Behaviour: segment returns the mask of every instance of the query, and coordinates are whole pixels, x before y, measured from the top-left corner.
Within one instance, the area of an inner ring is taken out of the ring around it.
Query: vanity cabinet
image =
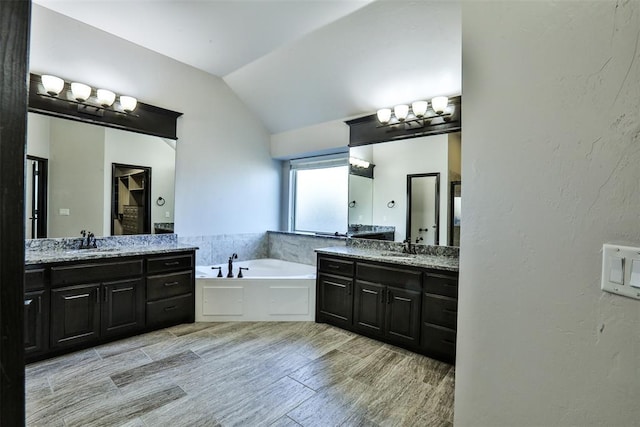
[[[83,263],[51,267],[51,349],[62,348],[96,341],[101,338],[113,337],[141,330],[144,326],[143,304],[144,300],[143,259],[139,258],[125,261],[111,262]]]
[[[27,266],[25,272],[25,353],[27,362],[33,361],[171,325],[194,321],[195,311],[194,250],[151,255],[143,255],[124,257],[111,257],[88,261],[59,262],[35,266]]]
[[[379,262],[318,254],[317,297],[316,321],[327,323],[418,352],[449,363],[455,363],[456,320],[457,316],[457,272]]]
[[[47,269],[41,266],[35,266],[25,269],[24,325],[25,356],[37,355],[45,352],[48,348],[48,342],[49,332],[48,328],[49,308],[49,295]]]
[[[353,281],[354,262],[352,261],[326,257],[318,257],[318,264],[316,310],[318,321],[325,322],[350,329],[353,322]]]
[[[355,329],[367,333],[382,336],[391,341],[410,346],[418,346],[420,335],[420,322],[421,288],[422,273],[401,268],[377,265],[363,262],[357,262],[355,277],[356,289],[354,311],[354,319]]]
[[[194,322],[195,313],[194,270],[194,260],[192,255],[177,255],[147,258],[146,311],[146,325],[159,327],[165,325],[183,322]]]

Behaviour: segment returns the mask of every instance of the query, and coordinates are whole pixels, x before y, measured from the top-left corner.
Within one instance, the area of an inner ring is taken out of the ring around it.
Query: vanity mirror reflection
[[[149,180],[146,184],[149,194],[145,207],[149,212],[151,226],[136,229],[135,233],[154,233],[157,229],[172,230],[174,217],[175,157],[176,142],[173,140],[29,112],[28,116],[27,137],[26,192],[25,197],[27,201],[26,222],[27,238],[48,237],[77,237],[81,229],[91,230],[97,236],[107,236],[120,233],[112,231],[113,221],[119,219],[118,215],[125,213],[116,209],[118,193],[114,188],[114,165],[133,165],[149,168]],[[34,159],[46,163],[46,174],[32,174]]]
[[[390,240],[401,242],[409,236],[414,244],[418,238],[418,244],[445,245],[453,246],[458,242],[450,237],[450,222],[452,221],[451,182],[461,182],[461,134],[456,132],[350,147],[349,156],[373,164],[371,178],[352,172],[349,176],[349,230],[366,228],[395,227],[393,236]],[[425,211],[432,210],[429,217],[422,216],[418,222],[416,213],[411,214],[411,207]],[[412,194],[420,188],[420,196]]]

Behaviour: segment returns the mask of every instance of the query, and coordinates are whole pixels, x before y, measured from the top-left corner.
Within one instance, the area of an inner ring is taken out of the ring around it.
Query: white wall
[[[175,158],[175,150],[161,138],[113,129],[105,128],[104,189],[104,218],[107,219],[104,224],[104,234],[109,235],[111,231],[111,200],[112,164],[116,163],[140,166],[151,167],[151,228],[153,233],[153,224],[159,222],[173,222],[174,204]],[[157,205],[156,201],[160,196],[166,201],[162,207]],[[169,218],[164,214],[169,213]]]
[[[94,232],[96,236],[102,236],[104,215],[103,205],[104,195],[104,133],[105,128],[67,120],[50,120],[50,155],[48,164],[49,172],[49,194],[48,237],[79,237],[82,229]],[[69,209],[69,215],[60,215],[60,209]]]
[[[349,143],[349,126],[342,120],[326,122],[311,126],[271,135],[270,141],[271,153],[272,157],[280,159],[291,159],[343,152],[347,151],[347,147]]]
[[[27,146],[27,154],[29,155],[48,159],[50,155],[50,118],[41,114],[28,113],[27,134],[28,145]]]
[[[463,34],[464,148],[462,153],[464,217],[461,240],[457,365],[456,369],[455,426],[637,425],[640,418],[640,302],[600,291],[602,243],[618,240],[639,241],[640,181],[640,3],[636,0],[624,2],[463,2]]]
[[[32,14],[32,28],[30,54],[31,72],[55,74],[68,80],[78,80],[94,86],[103,86],[120,93],[133,95],[143,102],[185,113],[178,121],[175,227],[177,233],[184,236],[257,232],[278,228],[280,165],[270,157],[270,141],[268,132],[222,80],[218,78],[46,9],[34,4]]]
[[[374,180],[373,211],[373,224],[396,226],[395,241],[401,241],[406,238],[407,174],[440,173],[440,227],[439,234],[440,244],[446,244],[447,240],[448,220],[448,208],[447,204],[448,184],[448,136],[444,134],[410,139],[373,145]],[[387,203],[392,200],[396,202],[394,208],[388,208]]]

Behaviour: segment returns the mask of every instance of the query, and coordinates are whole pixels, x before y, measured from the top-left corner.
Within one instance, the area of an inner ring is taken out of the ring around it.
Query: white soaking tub
[[[233,261],[233,278],[227,278],[228,267],[227,263],[214,266],[196,266],[196,306],[195,313],[196,321],[204,322],[237,321],[315,321],[315,288],[316,268],[309,265],[273,259],[259,259],[246,261]],[[248,268],[242,272],[244,278],[237,278],[239,267]],[[216,277],[218,273],[217,267],[222,267],[223,278]]]

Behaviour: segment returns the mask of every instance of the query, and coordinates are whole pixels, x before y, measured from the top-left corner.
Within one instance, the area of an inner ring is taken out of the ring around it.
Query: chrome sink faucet
[[[233,259],[237,259],[238,257],[239,256],[235,253],[233,253],[232,256],[229,257],[228,264],[228,271],[227,278],[233,278]]]
[[[407,246],[403,247],[402,253],[414,254],[418,254],[417,253],[415,246],[412,244],[411,239],[412,238],[408,238],[403,241],[403,243]]]

